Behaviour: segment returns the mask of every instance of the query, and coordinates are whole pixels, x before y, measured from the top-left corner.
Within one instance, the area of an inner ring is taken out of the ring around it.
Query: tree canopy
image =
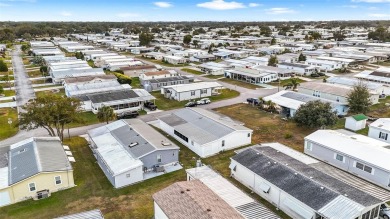
[[[154,38],[155,37],[151,34],[143,32],[144,33],[140,33],[139,36],[140,45],[142,46],[146,46],[150,44],[150,43]]]
[[[294,116],[294,121],[300,125],[306,126],[310,128],[314,128],[327,127],[335,125],[338,119],[336,113],[332,111],[332,107],[331,107],[330,103],[321,102],[320,100],[316,100],[314,101],[310,101],[305,104],[300,106],[296,112]]]
[[[0,72],[8,72],[8,68],[6,64],[3,60],[0,60]]]
[[[370,98],[370,93],[368,89],[366,84],[365,84],[361,82],[359,83],[353,87],[353,90],[349,93],[347,98],[349,107],[349,112],[354,113],[362,113],[364,114],[368,112],[371,105],[372,104]]]
[[[41,127],[47,130],[50,136],[58,136],[63,140],[63,132],[66,125],[73,122],[82,122],[83,120],[81,116],[81,103],[79,99],[74,98],[70,98],[53,94],[45,94],[34,99],[30,101],[22,107],[24,111],[20,113],[19,126],[24,130],[30,130],[35,129]]]
[[[276,55],[271,55],[268,61],[268,66],[276,66],[276,65],[278,62],[278,60]]]
[[[110,121],[114,120],[116,116],[113,109],[109,106],[104,106],[100,108],[99,109],[97,114],[97,118],[102,122],[106,122],[108,125],[109,121]]]
[[[185,35],[183,39],[183,43],[187,45],[191,43],[192,37],[191,35]]]

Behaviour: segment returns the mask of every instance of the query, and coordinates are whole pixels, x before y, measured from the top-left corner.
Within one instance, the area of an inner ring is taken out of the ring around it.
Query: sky
[[[133,0],[0,0],[0,21],[116,21],[120,22],[125,21],[297,21],[338,20],[390,20],[390,0],[171,0],[167,1]]]

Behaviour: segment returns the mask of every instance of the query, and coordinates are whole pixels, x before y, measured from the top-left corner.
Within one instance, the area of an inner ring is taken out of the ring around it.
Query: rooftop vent
[[[181,191],[181,194],[185,193],[183,192],[185,191]]]
[[[25,148],[22,149],[18,151],[19,154],[24,152],[28,150]]]
[[[208,212],[212,211],[210,210],[212,209],[207,209]]]
[[[324,187],[320,187],[322,191],[324,188]]]
[[[173,145],[169,142],[160,141],[162,142],[160,143],[164,146],[168,146]]]
[[[129,145],[130,148],[134,147],[138,145],[138,142],[134,142]]]
[[[190,191],[190,189],[186,189],[186,191]]]

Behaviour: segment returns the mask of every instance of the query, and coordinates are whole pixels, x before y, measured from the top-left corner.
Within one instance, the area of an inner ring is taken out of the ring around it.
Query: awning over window
[[[304,219],[311,219],[313,217],[313,213],[310,212],[305,209],[299,205],[299,204],[292,200],[288,198],[286,198],[283,202],[287,207],[293,211]]]
[[[236,171],[236,164],[232,163],[229,165],[229,168],[234,171]]]
[[[268,193],[270,189],[270,186],[263,182],[262,183],[261,182],[259,186],[260,188],[264,193]]]

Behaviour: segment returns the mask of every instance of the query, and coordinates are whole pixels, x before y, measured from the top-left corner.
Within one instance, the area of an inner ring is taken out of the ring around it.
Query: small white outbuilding
[[[362,130],[362,129],[366,128],[366,124],[367,120],[368,117],[362,114],[358,114],[356,115],[350,116],[346,118],[345,126],[345,130],[346,129],[354,131]]]

